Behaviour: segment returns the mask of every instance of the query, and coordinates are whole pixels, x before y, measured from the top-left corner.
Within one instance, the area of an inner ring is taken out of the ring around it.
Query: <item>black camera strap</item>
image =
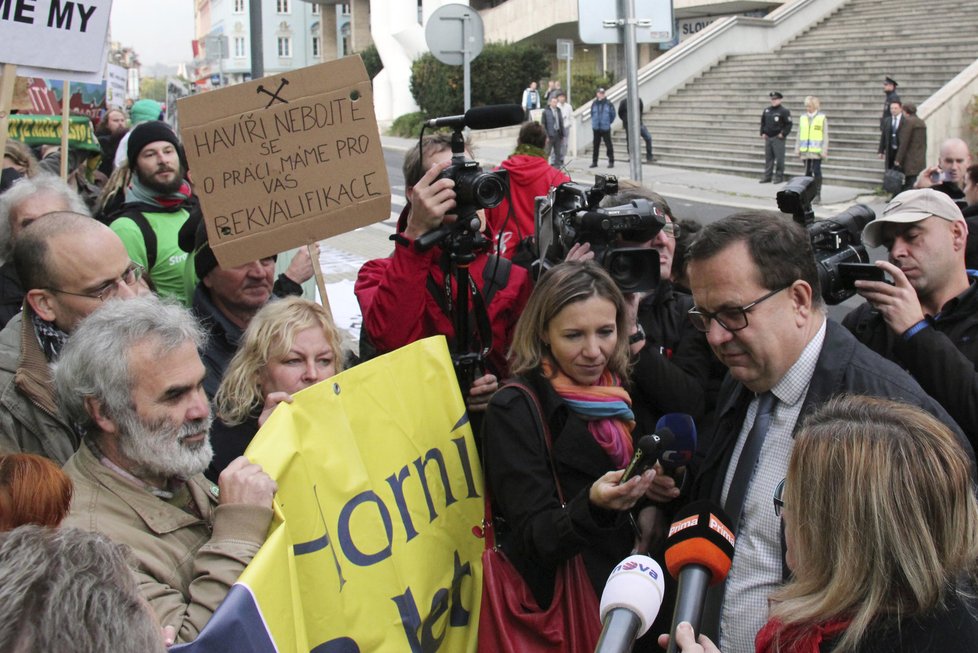
[[[483,269],[483,283],[485,294],[480,291],[473,278],[469,276],[470,295],[472,299],[470,313],[475,319],[472,331],[481,347],[480,353],[484,358],[492,348],[492,333],[491,324],[488,314],[488,306],[497,292],[508,284],[512,264],[508,259],[490,254]],[[430,272],[427,279],[428,290],[445,315],[452,319],[453,315],[454,303],[451,284],[453,275],[445,273],[443,288],[439,287]],[[451,338],[450,342],[454,350],[455,339]]]

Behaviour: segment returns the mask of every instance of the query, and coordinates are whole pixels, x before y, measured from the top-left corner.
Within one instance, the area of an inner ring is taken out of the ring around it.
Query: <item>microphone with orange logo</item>
[[[708,587],[722,582],[729,571],[734,550],[735,538],[729,519],[717,505],[709,501],[698,501],[689,505],[677,515],[669,530],[664,560],[669,573],[678,580],[677,596],[667,653],[674,653],[678,650],[675,641],[676,626],[685,621],[690,623],[697,636],[700,630],[700,624]]]

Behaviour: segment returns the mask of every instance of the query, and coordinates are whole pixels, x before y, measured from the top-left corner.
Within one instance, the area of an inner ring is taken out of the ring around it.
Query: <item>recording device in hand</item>
[[[697,433],[694,419],[687,413],[668,413],[659,418],[655,428],[656,432],[670,430],[674,438],[672,446],[665,447],[659,457],[659,461],[664,471],[671,472],[686,465],[691,461],[697,447]]]
[[[886,282],[891,283],[886,278],[885,272],[871,263],[841,263],[838,267],[840,281],[845,287],[850,288],[855,291],[855,281],[860,280]]]
[[[487,250],[491,244],[482,232],[478,210],[497,206],[508,194],[508,172],[484,172],[477,162],[467,159],[463,128],[484,129],[514,125],[522,122],[523,112],[519,105],[497,105],[470,109],[464,115],[429,119],[423,127],[419,139],[419,149],[423,143],[424,128],[445,126],[453,129],[451,140],[452,162],[438,177],[453,179],[456,198],[455,221],[447,221],[416,239],[414,247],[422,252],[439,244],[446,253],[450,269],[446,271],[446,279],[451,275],[455,280],[455,299],[449,303],[448,311],[454,327],[453,362],[462,393],[467,396],[474,380],[485,372],[484,360],[492,348],[492,332],[487,310],[481,295],[469,276],[469,267],[478,254]],[[470,297],[476,324],[475,334],[471,331],[469,323]]]
[[[632,555],[618,564],[610,574],[601,597],[600,614],[603,625],[602,632],[594,653],[626,653],[631,650],[636,639],[648,631],[658,614],[663,600],[664,586],[663,573],[657,562],[648,556]]]
[[[812,202],[817,188],[812,177],[793,177],[777,195],[777,205],[782,212],[791,214],[794,220],[807,230],[814,254],[822,297],[827,304],[834,305],[842,302],[855,294],[854,288],[840,277],[839,267],[840,263],[869,263],[869,257],[861,237],[863,227],[876,217],[874,210],[863,204],[857,204],[836,216],[815,222]]]
[[[669,530],[665,555],[666,566],[672,576],[678,580],[677,598],[671,626],[668,653],[676,653],[675,635],[678,624],[684,621],[691,623],[695,634],[699,634],[702,614],[708,588],[724,580],[731,566],[735,541],[733,526],[720,507],[709,501],[696,501],[678,513]]]
[[[674,446],[675,438],[671,430],[665,428],[641,437],[636,444],[635,451],[620,480],[619,485],[623,484],[632,478],[640,475],[653,466],[663,451]]]
[[[537,203],[535,216],[537,257],[533,271],[536,276],[564,260],[571,247],[576,244],[588,243],[594,253],[594,260],[603,266],[623,292],[643,292],[652,290],[659,284],[659,253],[651,248],[618,246],[615,241],[620,237],[626,240],[639,242],[652,239],[666,224],[665,215],[652,203],[641,198],[619,206],[601,208],[599,204],[603,198],[618,192],[617,177],[597,175],[593,186],[567,182],[551,189],[546,199]]]

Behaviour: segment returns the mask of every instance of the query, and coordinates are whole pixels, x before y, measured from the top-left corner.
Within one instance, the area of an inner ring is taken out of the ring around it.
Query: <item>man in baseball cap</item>
[[[966,269],[964,256],[968,227],[959,208],[947,194],[929,189],[916,189],[903,192],[892,199],[877,218],[863,228],[863,242],[872,247],[883,245],[888,251],[888,260],[875,263],[893,279],[892,283],[876,281],[856,281],[856,291],[868,301],[846,316],[842,323],[862,342],[878,353],[907,369],[924,390],[944,406],[973,443],[978,442],[978,337],[978,286],[975,275]]]

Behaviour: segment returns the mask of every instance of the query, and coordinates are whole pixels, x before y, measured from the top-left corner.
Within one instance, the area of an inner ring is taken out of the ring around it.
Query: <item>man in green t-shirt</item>
[[[145,268],[156,290],[161,296],[175,298],[185,303],[189,302],[184,286],[184,270],[187,263],[187,253],[178,245],[178,233],[192,211],[199,210],[186,179],[186,161],[176,135],[168,125],[161,121],[149,121],[136,126],[130,134],[127,147],[128,161],[133,174],[125,195],[125,203],[119,213],[111,219],[110,226],[123,242],[132,260]]]

